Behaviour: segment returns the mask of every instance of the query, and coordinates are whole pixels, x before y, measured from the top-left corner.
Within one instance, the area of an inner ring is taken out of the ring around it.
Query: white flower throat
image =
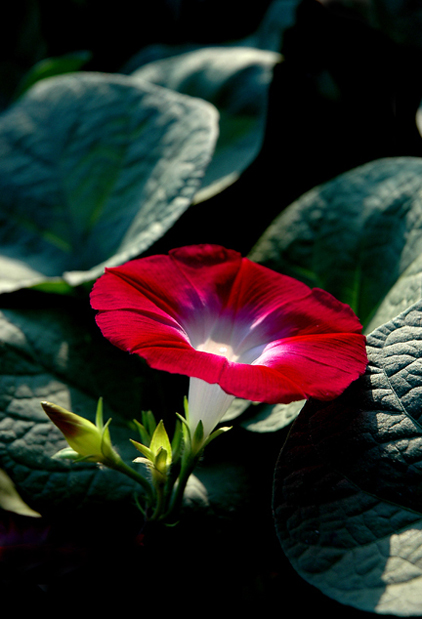
[[[211,339],[209,339],[203,343],[196,346],[197,351],[206,352],[218,355],[226,358],[231,361],[237,361],[238,357],[234,352],[230,345],[222,342],[217,342]]]

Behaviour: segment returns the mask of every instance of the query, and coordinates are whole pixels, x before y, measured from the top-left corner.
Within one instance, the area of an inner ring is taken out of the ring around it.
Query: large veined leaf
[[[74,286],[96,278],[105,266],[119,264],[143,252],[165,232],[190,204],[212,155],[218,132],[218,113],[209,103],[124,76],[92,73],[79,73],[42,80],[0,118],[0,292],[47,283]]]
[[[422,158],[400,157],[374,161],[339,176],[305,194],[283,212],[266,231],[250,254],[251,259],[302,280],[312,287],[321,287],[352,307],[366,328],[371,321],[371,330],[386,320],[385,312],[376,320],[375,312],[385,297],[402,276],[406,277],[409,271],[422,253]],[[392,306],[392,313],[387,319],[394,317],[398,310]]]
[[[220,113],[220,134],[213,160],[208,168],[200,189],[195,196],[194,202],[198,203],[218,193],[234,182],[258,155],[263,139],[268,99],[268,89],[272,78],[274,65],[283,60],[280,52],[285,31],[293,25],[299,0],[272,0],[257,30],[245,38],[216,47],[193,44],[171,45],[159,44],[146,47],[126,63],[123,71],[186,94],[206,99],[215,105]]]
[[[422,280],[422,159],[402,157],[378,160],[350,171],[306,193],[279,215],[254,247],[249,257],[253,260],[303,281],[312,287],[321,287],[352,307],[361,319],[367,333],[394,317],[421,298]],[[254,431],[264,432],[277,430],[289,424],[299,411],[304,402],[286,405],[250,407],[243,425]]]
[[[195,202],[199,202],[234,182],[259,153],[263,139],[267,109],[268,89],[272,79],[273,66],[281,60],[280,54],[274,51],[245,47],[229,47],[206,47],[192,50],[148,62],[132,73],[134,79],[140,78],[176,91],[196,97],[200,97],[212,103],[218,109],[220,117],[219,127],[220,131],[214,156],[202,182],[201,189],[195,197]],[[171,53],[164,47],[161,53],[166,54]]]
[[[378,326],[386,322],[422,298],[422,255],[420,253],[400,275],[397,281],[383,299],[380,304],[375,314],[366,327],[366,331],[369,333]]]
[[[274,514],[278,535],[284,551],[299,574],[330,597],[365,611],[408,616],[422,614],[422,433],[421,422],[422,364],[422,302],[419,301],[397,317],[373,331],[367,338],[369,364],[366,374],[357,381],[338,399],[326,403],[308,402],[295,421],[280,455],[276,470],[274,489]]]

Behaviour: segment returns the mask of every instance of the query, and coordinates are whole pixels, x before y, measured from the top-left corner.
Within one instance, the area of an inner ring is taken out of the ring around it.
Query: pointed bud
[[[156,428],[152,437],[150,446],[151,450],[157,454],[162,449],[166,450],[167,454],[167,460],[168,464],[171,464],[172,454],[171,444],[167,433],[165,429],[164,424],[161,419]]]
[[[154,463],[157,471],[164,477],[166,477],[168,469],[168,465],[172,463],[168,461],[168,455],[167,450],[161,447],[157,452]]]
[[[200,451],[200,450],[203,446],[204,440],[204,430],[202,420],[200,420],[197,425],[192,439],[192,451],[196,453]]]
[[[42,407],[51,420],[63,434],[71,450],[67,449],[61,451],[55,456],[91,462],[102,463],[109,467],[113,468],[120,460],[120,458],[113,448],[111,442],[108,427],[109,421],[104,427],[102,417],[102,401],[100,398],[97,409],[96,425],[88,420],[73,413],[59,406],[49,402],[41,402]]]
[[[172,449],[171,444],[162,420],[157,424],[151,439],[149,447],[131,439],[132,444],[142,453],[145,458],[138,458],[133,461],[147,463],[151,470],[153,477],[158,475],[160,483],[166,478],[169,469],[172,463]]]

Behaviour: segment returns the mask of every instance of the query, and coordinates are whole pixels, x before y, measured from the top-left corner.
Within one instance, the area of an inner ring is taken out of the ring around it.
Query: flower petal
[[[338,301],[325,291],[308,288],[305,284],[243,258],[237,252],[211,245],[199,245],[174,250],[169,254],[138,259],[108,270],[96,283],[91,294],[91,306],[98,311],[96,319],[103,334],[114,344],[145,359],[152,367],[197,378],[212,384],[218,383],[226,393],[251,400],[273,403],[312,397],[327,399],[337,396],[366,369],[365,340],[359,320],[348,306]]]

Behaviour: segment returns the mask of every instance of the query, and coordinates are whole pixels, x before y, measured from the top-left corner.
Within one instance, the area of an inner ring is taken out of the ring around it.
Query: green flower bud
[[[152,473],[153,477],[157,482],[162,483],[166,478],[170,467],[172,463],[172,451],[171,444],[166,431],[162,419],[156,427],[152,436],[149,447],[131,439],[132,443],[146,458],[138,458],[133,461],[138,462],[142,462],[148,465]]]
[[[108,426],[111,420],[110,420],[103,426],[102,411],[102,401],[100,397],[97,409],[96,424],[65,409],[55,404],[45,401],[40,404],[50,419],[58,428],[63,434],[71,450],[67,449],[63,450],[57,454],[60,457],[91,462],[101,463],[113,469],[121,460],[119,456],[112,447]]]

